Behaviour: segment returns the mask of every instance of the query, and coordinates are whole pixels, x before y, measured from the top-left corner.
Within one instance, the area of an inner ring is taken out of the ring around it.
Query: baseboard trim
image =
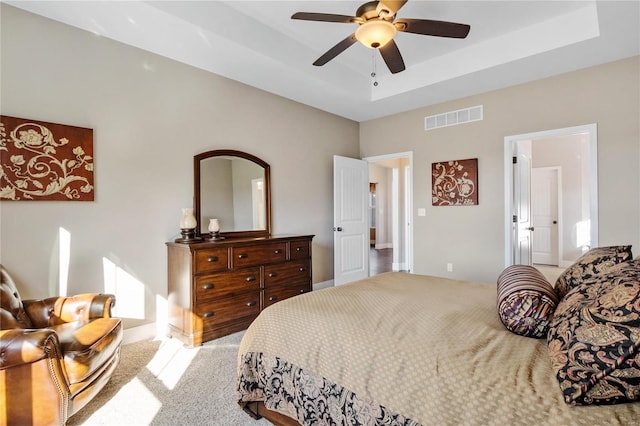
[[[122,344],[129,344],[138,342],[143,340],[154,339],[154,340],[159,339],[165,338],[165,334],[159,334],[158,331],[156,322],[145,324],[145,325],[129,328],[124,330],[123,335],[123,340]]]
[[[392,265],[392,271],[398,272],[396,271],[404,271],[408,270],[407,264],[403,262],[397,263],[399,262],[394,262]]]
[[[335,280],[329,280],[313,284],[313,291],[316,291],[321,289],[335,286],[334,281]]]

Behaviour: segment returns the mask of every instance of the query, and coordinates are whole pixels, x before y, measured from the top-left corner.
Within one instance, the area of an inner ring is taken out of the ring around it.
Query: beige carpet
[[[199,348],[188,349],[174,339],[162,341],[145,341],[123,346],[120,364],[109,382],[96,398],[68,421],[67,425],[111,425],[115,426],[160,425],[182,425],[258,426],[271,425],[265,419],[255,421],[240,409],[235,400],[235,384],[238,347],[243,331],[207,343]]]

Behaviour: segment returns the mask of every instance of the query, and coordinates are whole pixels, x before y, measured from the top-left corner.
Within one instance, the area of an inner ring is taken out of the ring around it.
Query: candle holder
[[[220,235],[220,224],[219,219],[215,219],[210,219],[208,229],[210,232],[210,237],[207,239],[211,241],[216,241],[223,240],[226,238]]]
[[[201,241],[203,240],[202,237],[198,237],[196,233],[197,222],[193,212],[193,208],[183,208],[180,222],[181,234],[181,238],[176,239],[175,242],[180,243],[191,243]]]
[[[198,242],[203,240],[203,238],[196,235],[196,231],[195,228],[181,228],[180,233],[181,231],[181,238],[176,239],[175,242],[182,243],[187,243]]]

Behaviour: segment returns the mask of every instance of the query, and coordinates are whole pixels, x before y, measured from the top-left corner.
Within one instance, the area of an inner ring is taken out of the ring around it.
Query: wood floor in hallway
[[[393,251],[394,250],[390,248],[386,249],[380,249],[370,248],[369,262],[370,276],[379,274],[383,272],[387,272],[392,271]]]

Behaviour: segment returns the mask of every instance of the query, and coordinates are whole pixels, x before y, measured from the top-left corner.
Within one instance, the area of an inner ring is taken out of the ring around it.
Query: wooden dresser
[[[276,302],[311,290],[311,243],[313,235],[293,236],[250,238],[231,238],[214,242],[204,242],[187,244],[168,242],[168,307],[169,311],[168,326],[170,336],[180,339],[190,346],[198,346],[206,341],[245,329],[263,309]]]

